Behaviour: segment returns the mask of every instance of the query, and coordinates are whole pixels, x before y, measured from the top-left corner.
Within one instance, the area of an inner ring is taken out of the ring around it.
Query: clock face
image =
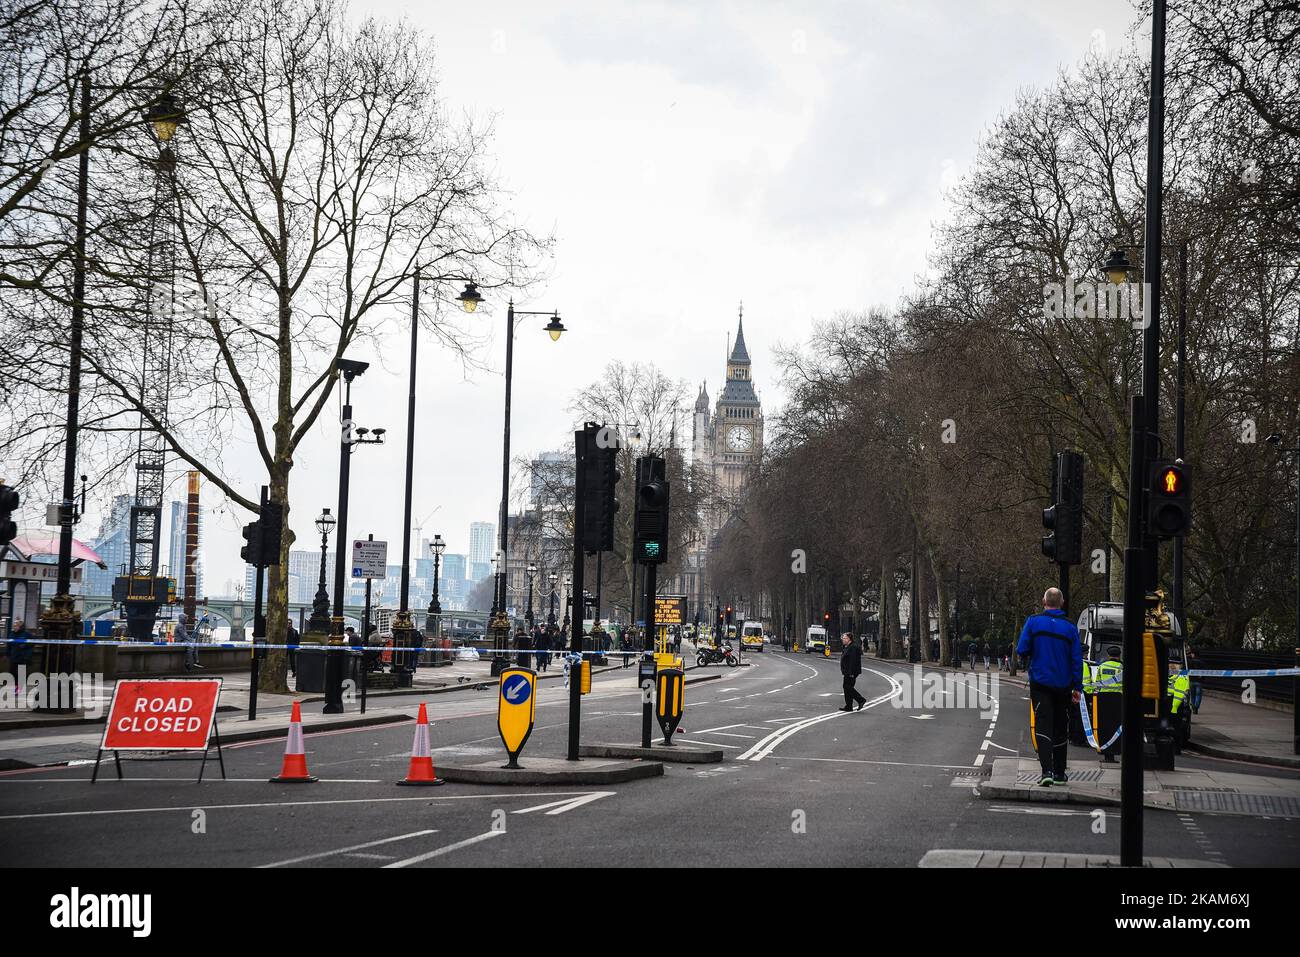
[[[734,426],[727,432],[727,444],[729,448],[735,451],[748,451],[752,445],[752,436],[749,430],[743,426]]]

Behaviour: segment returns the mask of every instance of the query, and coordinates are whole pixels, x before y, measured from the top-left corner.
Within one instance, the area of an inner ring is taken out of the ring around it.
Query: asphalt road
[[[896,708],[899,681],[911,679],[903,665],[869,660],[858,686],[871,704],[861,712],[841,714],[839,660],[770,652],[746,655],[749,667],[705,669],[723,677],[689,686],[681,737],[725,749],[727,761],[712,765],[668,765],[664,777],[610,786],[499,788],[454,784],[432,789],[399,789],[411,748],[412,723],[308,735],[306,743],[314,785],[273,785],[266,779],[280,771],[282,740],[226,746],[227,782],[214,775],[196,785],[194,763],[128,762],[128,781],[116,782],[110,764],[92,788],[88,766],[0,773],[0,862],[7,866],[309,866],[750,865],[913,866],[932,848],[955,848],[1118,854],[1119,824],[1116,810],[1106,811],[1106,833],[1095,833],[1097,817],[1087,806],[1040,806],[978,799],[964,777],[998,756],[1029,753],[1023,688],[1004,682],[995,690],[998,708]],[[1146,853],[1237,865],[1295,866],[1300,860],[1300,821],[1225,815],[1146,812]],[[495,730],[495,689],[428,697],[435,763],[505,758]],[[631,669],[598,675],[583,703],[583,742],[634,742],[639,738],[640,694]],[[556,681],[539,685],[536,728],[523,756],[563,757],[567,736],[567,694]],[[1184,757],[1183,763],[1251,773],[1251,767]]]

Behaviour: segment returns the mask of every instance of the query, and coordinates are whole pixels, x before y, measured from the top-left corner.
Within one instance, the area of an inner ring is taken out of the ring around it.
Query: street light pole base
[[[42,632],[47,639],[55,641],[72,641],[80,638],[81,619],[76,609],[75,600],[69,595],[53,595],[41,621]],[[47,678],[46,686],[52,692],[64,684],[54,676],[70,674],[75,671],[76,645],[48,644],[45,648],[44,670]],[[54,693],[40,700],[33,709],[38,712],[56,714],[66,714],[75,712],[71,702],[62,702],[62,695]]]

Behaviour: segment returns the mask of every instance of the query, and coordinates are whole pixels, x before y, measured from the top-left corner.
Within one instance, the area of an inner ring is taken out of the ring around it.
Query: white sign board
[[[57,582],[58,572],[57,564],[38,562],[14,561],[0,562],[0,580],[19,580],[43,582]],[[71,568],[71,582],[75,584],[82,582],[82,569],[79,565]]]
[[[387,541],[353,539],[352,555],[352,578],[381,579],[386,578],[387,562],[386,564]]]

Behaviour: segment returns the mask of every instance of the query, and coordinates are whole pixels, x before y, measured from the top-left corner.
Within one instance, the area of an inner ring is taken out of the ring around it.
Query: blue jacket
[[[1017,647],[1018,655],[1029,657],[1029,675],[1031,682],[1055,688],[1082,690],[1082,655],[1080,637],[1076,626],[1067,619],[1064,610],[1050,609],[1028,618],[1020,635]]]

